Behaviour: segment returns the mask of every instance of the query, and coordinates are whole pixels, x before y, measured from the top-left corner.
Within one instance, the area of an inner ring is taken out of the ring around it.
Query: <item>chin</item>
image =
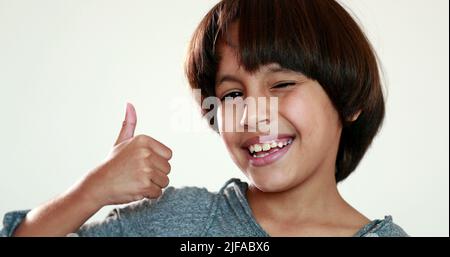
[[[285,191],[291,188],[292,179],[288,176],[279,172],[268,172],[254,171],[252,172],[247,172],[247,176],[253,185],[261,191],[267,193],[273,193]]]

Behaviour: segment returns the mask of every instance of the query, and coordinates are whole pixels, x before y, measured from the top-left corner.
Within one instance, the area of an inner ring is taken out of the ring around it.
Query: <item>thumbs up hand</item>
[[[111,152],[103,164],[97,167],[86,176],[83,182],[83,186],[89,193],[90,198],[98,205],[102,206],[114,204],[123,204],[147,198],[158,198],[162,193],[162,189],[168,186],[169,182],[168,174],[171,168],[169,163],[172,153],[170,149],[156,140],[146,135],[142,135],[134,136],[137,118],[134,106],[128,103],[126,110],[126,115],[118,137]]]

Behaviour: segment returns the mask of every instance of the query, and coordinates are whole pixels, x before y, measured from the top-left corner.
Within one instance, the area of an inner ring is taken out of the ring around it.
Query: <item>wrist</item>
[[[78,202],[80,202],[85,208],[95,212],[99,210],[108,204],[102,200],[101,195],[95,188],[90,181],[88,176],[77,183],[69,190],[70,192],[69,194]]]

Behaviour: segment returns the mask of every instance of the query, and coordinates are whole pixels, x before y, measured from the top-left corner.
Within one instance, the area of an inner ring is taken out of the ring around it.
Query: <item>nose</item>
[[[255,97],[248,97],[245,101],[242,116],[240,120],[240,126],[244,128],[244,130],[254,132],[260,130],[266,126],[270,125],[270,120],[268,116],[268,104],[266,104],[266,97],[253,98]]]

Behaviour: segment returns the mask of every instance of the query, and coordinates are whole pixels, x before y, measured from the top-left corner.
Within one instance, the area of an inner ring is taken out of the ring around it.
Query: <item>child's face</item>
[[[314,175],[334,176],[335,163],[341,130],[341,125],[338,114],[324,90],[318,82],[310,79],[300,73],[288,70],[275,70],[281,66],[274,64],[262,66],[256,73],[249,73],[239,65],[234,50],[225,44],[221,44],[219,48],[221,58],[216,77],[217,81],[226,76],[233,79],[227,79],[220,83],[216,84],[216,96],[220,99],[227,95],[231,96],[254,97],[278,97],[278,134],[274,137],[250,127],[254,123],[274,122],[274,117],[263,117],[257,113],[249,113],[245,107],[241,113],[236,112],[233,114],[239,116],[237,120],[244,118],[239,124],[234,125],[243,127],[246,132],[221,132],[221,136],[233,160],[256,187],[265,192],[277,192],[284,191],[298,185]],[[249,147],[268,149],[264,142],[274,147],[269,150],[256,153],[256,157],[249,152]],[[229,120],[225,120],[224,109],[222,105],[219,109],[220,124],[233,121],[233,117]],[[291,143],[281,148],[278,145],[291,141]],[[287,86],[279,84],[288,82]],[[247,132],[252,129],[257,132]],[[260,142],[259,146],[254,145]]]

